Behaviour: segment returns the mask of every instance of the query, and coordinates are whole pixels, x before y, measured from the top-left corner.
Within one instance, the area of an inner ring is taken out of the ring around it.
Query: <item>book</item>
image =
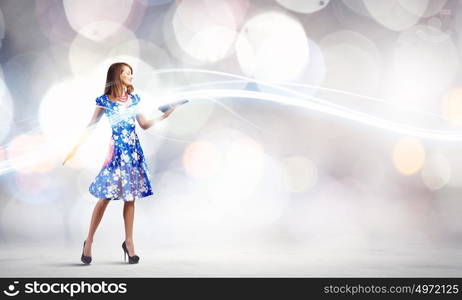
[[[159,110],[164,113],[173,106],[177,105],[181,105],[189,102],[189,100],[182,100],[180,101],[179,101],[168,104],[158,107]]]

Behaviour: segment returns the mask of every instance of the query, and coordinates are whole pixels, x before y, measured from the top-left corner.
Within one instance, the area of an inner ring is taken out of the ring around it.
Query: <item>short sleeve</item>
[[[141,99],[139,95],[135,93],[134,95],[135,105],[138,105],[140,103]]]
[[[95,101],[96,102],[96,106],[104,107],[105,109],[106,105],[105,107],[105,102],[102,96],[98,97],[97,97]]]
[[[150,114],[152,112],[153,108],[149,106],[151,106],[153,102],[151,101],[144,101],[146,100],[141,101],[143,95],[140,96],[139,94],[133,94],[134,96],[133,100],[135,101],[134,104],[135,102],[134,108],[135,106],[136,113],[146,114]]]

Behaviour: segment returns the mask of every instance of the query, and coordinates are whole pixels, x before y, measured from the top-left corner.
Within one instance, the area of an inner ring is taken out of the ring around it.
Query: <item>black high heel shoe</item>
[[[85,256],[83,251],[84,249],[82,251],[81,261],[85,264],[90,264],[92,260],[92,257],[90,256]],[[83,249],[85,246],[86,240],[85,240],[83,245]]]
[[[137,255],[129,256],[128,249],[127,249],[125,241],[122,243],[122,247],[124,252],[124,261],[126,261],[126,256],[128,256],[129,260],[129,264],[135,264],[139,262],[139,256]]]

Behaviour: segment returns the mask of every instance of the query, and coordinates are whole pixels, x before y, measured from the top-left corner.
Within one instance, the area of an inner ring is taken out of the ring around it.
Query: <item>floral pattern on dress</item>
[[[135,118],[138,104],[141,100],[138,94],[130,94],[131,104],[127,107],[122,104],[114,102],[109,100],[108,95],[104,94],[96,99],[96,105],[105,108],[105,114],[111,124],[112,134],[108,153],[101,170],[89,187],[89,192],[96,197],[108,200],[114,200],[133,201],[136,199],[153,195],[151,184],[151,178],[143,152],[141,145],[135,130]]]

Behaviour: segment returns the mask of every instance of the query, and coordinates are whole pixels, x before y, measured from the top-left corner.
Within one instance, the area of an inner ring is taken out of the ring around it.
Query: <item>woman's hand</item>
[[[164,114],[164,118],[166,118],[176,109],[178,105],[172,105]]]
[[[74,148],[73,148],[66,157],[62,163],[63,166],[69,159],[71,159],[74,155],[75,157],[76,150],[78,149]]]

